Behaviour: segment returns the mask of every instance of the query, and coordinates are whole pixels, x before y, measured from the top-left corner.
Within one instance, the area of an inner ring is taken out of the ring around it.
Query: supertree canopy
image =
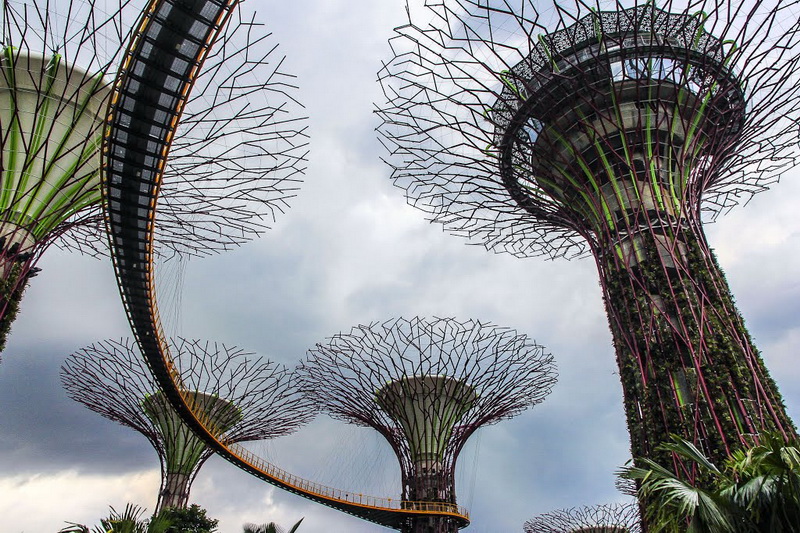
[[[83,349],[68,357],[61,369],[61,380],[69,396],[102,416],[134,429],[145,436],[157,452],[161,466],[161,482],[156,513],[164,507],[186,507],[191,485],[201,466],[213,453],[179,418],[160,390],[132,341],[104,341]],[[297,391],[295,374],[285,368],[237,348],[205,342],[178,339],[172,342],[172,349],[186,396],[192,399],[193,411],[226,442],[231,443],[275,438],[292,432],[310,420],[315,414],[313,404]]]
[[[556,381],[553,359],[527,337],[512,330],[474,321],[459,322],[453,319],[400,319],[355,327],[348,333],[337,334],[309,351],[308,360],[298,369],[301,388],[315,398],[320,408],[335,418],[375,429],[388,441],[399,461],[401,469],[403,506],[423,508],[427,502],[456,502],[454,476],[455,462],[466,441],[478,428],[512,416],[542,401]],[[443,533],[457,531],[459,525],[448,517],[418,517],[411,517],[402,526],[401,531]]]
[[[664,1],[660,2],[560,2],[457,0],[431,3],[409,10],[411,19],[391,42],[395,56],[379,74],[390,102],[382,111],[381,133],[390,153],[394,182],[406,189],[410,201],[454,232],[482,240],[489,249],[523,256],[571,257],[591,253],[597,264],[618,361],[634,457],[659,455],[654,448],[673,432],[689,439],[718,461],[767,430],[796,435],[778,392],[748,334],[702,229],[703,212],[713,217],[762,190],[795,164],[798,152],[800,30],[795,2]]]
[[[638,505],[634,502],[624,504],[615,504],[576,508],[556,511],[540,515],[525,523],[523,529],[524,533],[641,533],[642,529],[640,522]]]
[[[51,2],[44,0],[8,0],[2,4],[0,48],[0,151],[3,187],[0,196],[0,340],[3,344],[26,284],[42,252],[52,243],[93,255],[107,253],[101,207],[100,147],[112,84],[145,2],[126,0],[99,3],[94,0]],[[294,78],[282,72],[282,59],[260,25],[238,11],[219,35],[213,53],[208,56],[173,140],[160,201],[157,253],[162,257],[204,255],[233,247],[260,233],[296,192],[304,165],[306,138],[298,104],[292,96]],[[166,110],[172,103],[162,102]]]

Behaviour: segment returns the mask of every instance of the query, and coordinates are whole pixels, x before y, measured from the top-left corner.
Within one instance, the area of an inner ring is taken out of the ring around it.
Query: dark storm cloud
[[[60,358],[52,354],[62,355],[63,345],[51,342],[25,343],[16,342],[9,348],[16,348],[16,352],[0,365],[0,442],[0,469],[5,475],[26,474],[44,474],[72,468],[84,473],[99,473],[110,475],[142,470],[159,466],[157,456],[144,437],[133,431],[106,420],[66,397],[58,376]]]
[[[52,249],[39,264],[43,271],[32,280],[23,300],[20,316],[13,326],[10,341],[0,364],[0,451],[0,469],[7,474],[41,474],[73,468],[86,473],[118,474],[158,467],[157,457],[144,437],[101,417],[68,398],[62,388],[59,377],[60,366],[69,354],[95,341],[130,335],[117,293],[110,262]]]

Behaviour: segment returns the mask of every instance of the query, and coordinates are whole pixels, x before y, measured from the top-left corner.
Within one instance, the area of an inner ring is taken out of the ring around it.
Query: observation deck
[[[462,528],[470,523],[466,510],[453,504],[433,502],[413,502],[367,496],[327,487],[295,476],[267,462],[240,445],[227,442],[213,427],[213,421],[204,419],[201,408],[194,409],[192,393],[184,393],[178,370],[173,365],[158,314],[153,266],[153,249],[157,199],[172,140],[189,93],[212,44],[237,4],[237,0],[153,0],[143,14],[127,52],[112,92],[102,152],[104,205],[115,272],[126,312],[139,346],[163,393],[187,425],[214,451],[238,467],[263,480],[300,496],[386,527],[398,529],[412,516],[450,516]]]
[[[495,126],[494,144],[498,147],[503,184],[520,206],[535,212],[535,197],[540,191],[566,204],[581,203],[580,196],[595,194],[612,181],[620,182],[606,200],[611,204],[626,203],[625,193],[620,197],[619,189],[645,190],[632,181],[641,180],[647,169],[657,165],[662,187],[671,191],[677,204],[689,173],[676,168],[676,160],[687,167],[704,158],[721,156],[733,149],[745,122],[745,97],[739,80],[727,65],[736,44],[720,40],[704,31],[704,15],[671,14],[649,3],[626,10],[591,13],[567,28],[540,37],[529,56],[501,76],[505,86],[489,115]],[[595,206],[584,205],[579,216],[593,224],[606,216]],[[674,211],[676,206],[663,206],[663,211]]]

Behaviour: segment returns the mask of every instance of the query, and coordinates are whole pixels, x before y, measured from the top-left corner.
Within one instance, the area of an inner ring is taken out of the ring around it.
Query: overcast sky
[[[626,500],[614,489],[614,471],[629,458],[618,377],[595,266],[591,259],[550,261],[497,255],[446,234],[405,203],[402,191],[392,186],[375,133],[374,103],[383,101],[375,74],[390,55],[386,41],[405,16],[401,0],[306,0],[302,2],[271,2],[259,10],[287,57],[286,68],[298,74],[299,95],[310,118],[311,147],[305,184],[289,210],[264,237],[232,252],[170,268],[159,283],[182,283],[181,298],[160,303],[167,322],[180,335],[235,345],[293,366],[313,344],[355,325],[400,316],[431,316],[481,319],[528,334],[555,355],[560,380],[546,401],[516,418],[479,431],[461,457],[457,488],[459,503],[470,508],[473,532],[521,531],[524,520],[554,509]],[[95,524],[111,505],[119,509],[129,502],[153,509],[159,482],[158,461],[144,437],[89,411],[66,397],[57,376],[65,356],[95,341],[130,336],[110,263],[52,249],[41,262],[42,273],[32,281],[0,365],[0,530],[11,533],[56,531],[70,521]],[[800,368],[794,356],[800,341],[800,212],[800,173],[792,172],[770,190],[706,228],[750,330],[786,400],[791,417],[800,417]],[[379,496],[398,497],[398,465],[376,433],[322,417],[292,436],[253,448],[290,472],[336,487]],[[243,523],[275,521],[287,527],[305,516],[302,531],[360,532],[388,531],[273,488],[215,457],[202,468],[189,498],[220,520],[220,533],[238,533]]]

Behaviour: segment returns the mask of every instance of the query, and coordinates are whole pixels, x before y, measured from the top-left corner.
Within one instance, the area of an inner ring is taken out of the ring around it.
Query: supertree
[[[403,507],[424,509],[426,504],[437,502],[456,503],[454,471],[456,460],[466,441],[478,428],[512,416],[542,401],[557,379],[552,357],[526,336],[511,330],[472,320],[461,322],[451,319],[398,318],[381,323],[357,326],[348,333],[337,334],[309,351],[307,361],[298,368],[300,387],[315,398],[320,408],[335,418],[375,429],[386,439],[399,460],[401,470]],[[408,533],[444,533],[456,531],[464,525],[447,516],[433,517],[415,516],[407,519],[399,528]]]
[[[61,381],[69,397],[107,418],[137,431],[146,437],[156,451],[161,465],[161,484],[155,513],[166,507],[186,507],[191,486],[201,466],[214,453],[178,417],[158,387],[133,341],[127,340],[116,341],[108,340],[91,345],[69,356],[61,368]],[[296,390],[296,374],[282,366],[237,348],[206,342],[177,338],[170,342],[186,396],[191,398],[194,412],[210,427],[214,427],[219,438],[229,443],[269,439],[289,434],[315,416],[314,405]]]
[[[100,201],[100,148],[112,83],[145,2],[130,0],[69,0],[57,3],[46,0],[10,0],[2,2],[0,49],[0,134],[2,178],[0,209],[0,351],[28,280],[36,271],[36,261],[51,244],[93,255],[108,253]],[[158,253],[160,257],[206,255],[238,245],[264,230],[277,213],[284,210],[296,191],[304,164],[306,138],[298,104],[291,95],[293,78],[282,71],[282,61],[260,24],[239,11],[216,38],[215,51],[207,57],[192,98],[187,102],[164,173],[168,178],[162,191],[158,227]],[[160,102],[152,112],[166,120],[170,102]]]
[[[642,531],[640,522],[638,505],[634,502],[623,504],[614,504],[575,508],[551,512],[540,515],[526,522],[523,527],[524,533],[638,533]]]
[[[395,56],[379,73],[389,102],[382,111],[381,135],[390,151],[395,183],[406,190],[410,201],[455,233],[482,240],[487,248],[520,256],[571,257],[592,254],[597,265],[618,363],[633,454],[682,464],[654,449],[671,434],[680,434],[717,460],[754,441],[763,430],[796,435],[780,395],[748,333],[704,233],[701,219],[715,216],[765,188],[796,162],[800,108],[797,2],[735,2],[729,0],[638,2],[560,2],[456,0],[425,3],[431,24],[415,24],[416,8],[391,43]]]

